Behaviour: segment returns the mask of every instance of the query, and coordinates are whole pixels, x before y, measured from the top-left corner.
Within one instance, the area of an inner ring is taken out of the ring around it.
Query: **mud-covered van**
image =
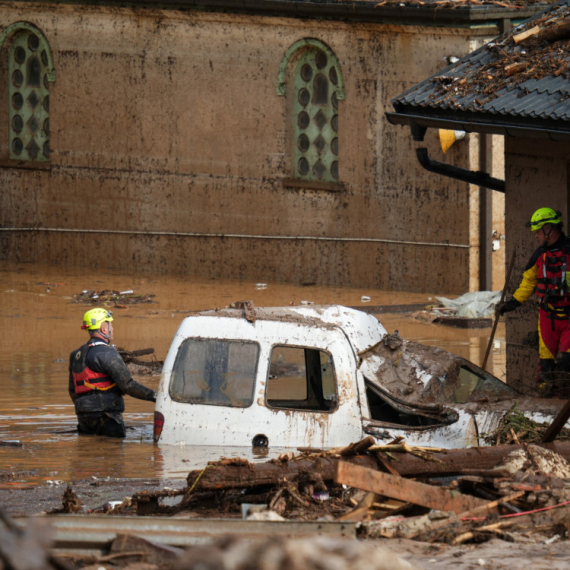
[[[494,430],[516,398],[519,408],[540,422],[552,418],[560,407],[560,402],[525,398],[485,371],[464,359],[443,350],[403,340],[397,334],[390,335],[373,315],[341,306],[311,306],[303,307],[232,309],[200,312],[184,319],[175,335],[164,364],[155,411],[154,440],[159,443],[213,446],[333,447],[346,445],[372,434],[381,444],[403,435],[409,444],[453,448],[482,445],[482,435]]]

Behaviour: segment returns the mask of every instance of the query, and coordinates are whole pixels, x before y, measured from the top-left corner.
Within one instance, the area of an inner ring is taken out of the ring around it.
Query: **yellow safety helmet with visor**
[[[526,223],[526,227],[529,227],[533,232],[538,230],[542,228],[545,224],[550,224],[557,225],[562,223],[561,212],[550,208],[540,208],[534,212],[532,216],[530,221]]]
[[[83,325],[80,327],[84,330],[99,330],[103,322],[113,322],[112,312],[102,308],[95,308],[88,311],[84,314],[83,321]]]

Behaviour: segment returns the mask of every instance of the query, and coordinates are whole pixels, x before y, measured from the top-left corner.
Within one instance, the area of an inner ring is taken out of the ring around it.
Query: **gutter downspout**
[[[472,184],[478,186],[505,193],[505,184],[504,180],[497,179],[482,171],[473,171],[434,160],[429,157],[428,148],[416,148],[416,153],[419,163],[427,170],[445,176]]]

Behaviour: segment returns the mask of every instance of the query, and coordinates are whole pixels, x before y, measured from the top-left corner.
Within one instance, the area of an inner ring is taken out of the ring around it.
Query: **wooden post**
[[[485,369],[491,349],[494,337],[500,316],[497,311],[495,318],[492,330],[487,348],[483,362],[481,368]],[[514,263],[516,251],[515,249],[512,254],[506,277],[499,304],[501,304],[504,300],[510,279]]]

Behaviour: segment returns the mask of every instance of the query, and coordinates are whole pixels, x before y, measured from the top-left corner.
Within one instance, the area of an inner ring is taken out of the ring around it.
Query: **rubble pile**
[[[140,492],[103,510],[105,529],[114,529],[114,515],[140,517],[152,514],[152,536],[162,536],[161,542],[117,530],[115,540],[104,542],[97,554],[56,557],[49,553],[49,532],[21,528],[0,512],[5,528],[0,528],[0,558],[6,568],[25,570],[29,568],[109,568],[152,569],[211,568],[356,568],[403,568],[412,567],[394,555],[381,551],[375,543],[328,536],[294,539],[273,535],[278,524],[314,524],[315,535],[324,524],[349,525],[360,539],[395,538],[449,545],[475,544],[495,539],[511,542],[551,542],[567,539],[570,526],[570,443],[561,442],[539,445],[526,443],[466,449],[437,449],[411,446],[400,438],[386,445],[378,445],[372,436],[346,447],[329,450],[303,448],[263,463],[252,464],[243,459],[221,459],[189,473],[185,488]],[[197,519],[197,542],[202,542],[206,529],[224,520],[241,519],[234,533],[252,532],[251,522],[262,525],[262,537],[212,536],[208,544],[184,550],[168,542],[168,527],[174,540],[181,535],[175,521],[187,521]],[[72,513],[74,518],[86,511],[81,500],[69,485],[62,498],[62,507],[52,514]],[[31,544],[20,560],[12,545]],[[124,529],[124,518],[117,520],[116,529]],[[41,517],[38,523],[45,524],[51,517]],[[78,529],[87,529],[79,520]]]
[[[252,464],[242,459],[225,459],[208,464],[204,469],[190,472],[185,489],[138,493],[110,513],[205,518],[246,518],[254,520],[341,521],[359,522],[359,532],[362,537],[396,537],[453,543],[480,542],[495,537],[516,541],[516,534],[566,537],[570,521],[570,464],[565,457],[570,457],[570,444],[555,444],[562,454],[551,449],[531,444],[460,450],[443,450],[412,447],[401,441],[380,447],[370,437],[346,448],[324,451],[302,450],[298,455],[289,454],[265,463]],[[175,506],[161,503],[166,497],[179,499]],[[403,475],[411,475],[423,481],[409,479]]]

